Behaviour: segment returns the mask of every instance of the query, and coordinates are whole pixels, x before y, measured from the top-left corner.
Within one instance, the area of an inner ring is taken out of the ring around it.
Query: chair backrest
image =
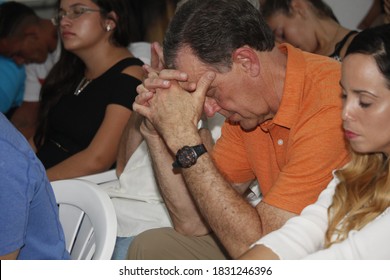
[[[68,179],[51,182],[57,202],[59,206],[59,213],[60,221],[64,231],[67,250],[70,252],[72,259],[77,260],[83,259],[86,260],[97,259],[106,260],[111,259],[115,244],[117,229],[117,222],[115,210],[109,197],[104,191],[98,189],[97,184],[79,179]]]

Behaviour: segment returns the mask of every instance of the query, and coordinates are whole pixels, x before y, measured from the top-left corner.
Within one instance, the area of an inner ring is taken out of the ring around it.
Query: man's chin
[[[248,132],[252,131],[256,129],[258,125],[256,124],[252,125],[254,124],[247,124],[240,122],[241,123],[237,123],[240,125],[241,129],[247,132]]]
[[[226,120],[232,125],[239,125],[243,131],[251,131],[256,129],[258,125],[258,124],[257,120],[253,119],[245,119],[235,120],[231,117]]]

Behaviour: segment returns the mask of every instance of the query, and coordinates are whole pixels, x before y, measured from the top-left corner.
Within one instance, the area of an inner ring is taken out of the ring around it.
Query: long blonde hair
[[[341,180],[336,189],[332,204],[328,210],[329,224],[325,240],[325,247],[328,248],[333,244],[345,240],[351,230],[359,230],[373,220],[390,206],[390,179],[389,160],[383,153],[367,154],[359,154],[352,152],[352,158],[350,163],[343,169],[336,172],[336,176]]]

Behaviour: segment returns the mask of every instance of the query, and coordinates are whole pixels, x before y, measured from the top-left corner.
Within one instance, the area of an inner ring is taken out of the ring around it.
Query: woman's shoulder
[[[144,73],[142,66],[144,64],[140,59],[133,57],[126,60],[128,60],[129,65],[122,70],[121,73],[128,75],[137,79],[141,81],[143,79]]]
[[[102,76],[103,80],[107,81],[108,80],[111,82],[116,81],[114,82],[124,81],[122,82],[130,81],[134,79],[138,80],[140,83],[143,76],[143,71],[142,67],[143,63],[140,59],[132,57],[128,57],[123,59],[118,62],[105,72]]]
[[[352,40],[358,33],[359,32],[355,30],[351,30],[335,45],[335,49],[334,52],[328,57],[331,57],[339,61],[341,61],[345,54],[348,47]]]
[[[107,72],[112,72],[116,73],[121,72],[126,69],[130,67],[137,67],[142,69],[142,65],[144,64],[140,59],[133,57],[127,57],[119,61],[110,68]]]

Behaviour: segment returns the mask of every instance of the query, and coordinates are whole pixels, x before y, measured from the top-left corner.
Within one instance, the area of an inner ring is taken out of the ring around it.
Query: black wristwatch
[[[203,154],[207,152],[206,147],[202,144],[194,146],[185,146],[178,150],[176,154],[176,158],[175,162],[172,163],[173,168],[188,168],[192,166],[196,163],[198,158]]]

